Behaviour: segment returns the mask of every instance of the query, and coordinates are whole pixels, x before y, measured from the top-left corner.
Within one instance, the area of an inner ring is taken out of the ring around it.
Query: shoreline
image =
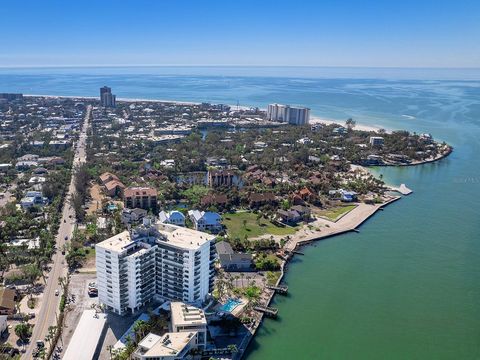
[[[289,240],[285,245],[283,249],[288,251],[291,255],[281,262],[280,275],[275,284],[277,286],[281,283],[287,272],[289,263],[298,249],[314,242],[323,240],[340,235],[352,232],[358,232],[361,226],[378,212],[383,210],[387,206],[401,199],[403,196],[388,196],[387,200],[380,204],[369,205],[364,203],[358,203],[357,207],[346,214],[336,221],[332,221],[321,218],[319,218],[311,223],[323,224],[324,225],[328,224],[329,227],[323,226],[328,230],[322,233],[322,230],[319,231],[313,230],[309,236],[298,237],[297,239]],[[247,350],[250,343],[256,334],[262,323],[265,317],[264,313],[259,313],[259,317],[255,324],[254,328],[250,329],[249,334],[242,341],[238,349],[239,350],[235,359],[239,360],[243,358]],[[276,295],[275,291],[268,289],[264,289],[264,292],[267,296],[264,306],[269,306]],[[298,231],[297,233],[292,236],[298,235]]]
[[[166,103],[180,105],[200,105],[201,102],[158,99],[127,98],[117,98],[116,101],[131,103],[136,102]],[[98,97],[92,96],[82,96],[60,95],[52,95],[30,94],[24,94],[25,97],[41,97],[53,99],[61,99],[63,98],[68,99],[91,100],[98,100]],[[309,124],[316,124],[331,125],[335,124],[343,127],[341,120],[329,119],[314,115],[313,114],[310,118]],[[356,130],[374,132],[378,133],[380,129],[384,129],[389,134],[393,129],[388,129],[375,125],[370,125],[359,123],[357,123],[353,129]],[[238,105],[238,110],[248,110],[253,107],[251,106]],[[236,104],[226,104],[233,109],[237,108]],[[266,111],[266,108],[258,108],[263,111]]]

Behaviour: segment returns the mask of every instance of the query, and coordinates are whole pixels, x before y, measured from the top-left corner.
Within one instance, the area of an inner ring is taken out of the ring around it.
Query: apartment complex
[[[280,122],[284,122],[295,125],[304,125],[309,123],[310,115],[310,108],[294,107],[289,105],[275,104],[269,104],[267,110],[267,120]]]
[[[157,208],[157,193],[156,189],[149,187],[129,187],[124,190],[124,206],[131,209],[136,208],[147,209],[145,210],[151,209],[155,212]]]
[[[116,105],[116,95],[111,94],[111,88],[105,86],[101,88],[100,89],[100,98],[101,106],[106,107],[115,107]]]
[[[231,187],[235,185],[235,180],[236,176],[234,172],[230,170],[209,170],[208,175],[208,185],[211,187]]]
[[[99,299],[102,304],[115,313],[124,314],[128,311],[134,311],[154,298],[158,300],[177,300],[192,304],[199,304],[203,302],[210,291],[213,284],[213,267],[216,256],[214,242],[215,236],[194,230],[173,225],[160,223],[149,224],[147,219],[144,225],[137,227],[132,232],[125,231],[96,245],[97,277]]]

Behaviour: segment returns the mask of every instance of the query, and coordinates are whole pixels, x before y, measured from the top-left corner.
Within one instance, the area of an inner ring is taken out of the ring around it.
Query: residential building
[[[122,210],[121,219],[122,223],[127,224],[125,225],[130,224],[130,225],[138,223],[145,217],[147,216],[148,212],[144,209],[137,208],[133,209],[125,208],[123,209]]]
[[[100,89],[100,98],[101,106],[106,107],[115,107],[116,105],[116,96],[111,93],[111,88],[105,86],[101,88]]]
[[[369,140],[370,145],[373,147],[382,146],[384,143],[384,139],[383,137],[375,136],[371,136]]]
[[[250,194],[248,198],[249,206],[251,208],[257,208],[264,205],[269,204],[273,204],[277,203],[276,197],[275,197],[274,193],[270,192],[266,192],[264,193],[254,193]]]
[[[119,314],[124,314],[128,308],[133,312],[154,298],[156,286],[156,268],[155,264],[157,247],[146,242],[135,241],[127,230],[96,245],[96,256],[97,282],[99,298],[100,303],[104,304],[107,308]]]
[[[4,287],[0,289],[0,315],[9,315],[14,314],[16,309],[15,304],[16,292],[13,290]]]
[[[289,105],[275,104],[269,104],[267,110],[267,120],[279,122],[284,122],[295,125],[304,125],[309,123],[310,115],[310,109],[301,107],[294,107]]]
[[[204,311],[196,307],[180,302],[171,302],[170,306],[171,310],[171,324],[172,332],[191,332],[193,331],[197,333],[196,343],[198,348],[204,349],[207,341],[207,320]]]
[[[340,189],[336,190],[330,190],[328,195],[332,198],[339,199],[343,202],[353,202],[357,200],[357,193],[353,191],[348,191],[343,189]]]
[[[113,197],[118,196],[122,196],[125,186],[123,183],[118,180],[112,180],[107,182],[104,186],[105,188],[105,192],[108,196]]]
[[[161,211],[158,216],[161,223],[166,223],[175,225],[180,226],[185,226],[185,218],[184,214],[179,211],[173,210],[175,211],[164,212],[166,211]]]
[[[157,206],[157,193],[156,189],[149,187],[129,187],[124,190],[124,206],[127,208],[133,208],[152,209],[155,213]]]
[[[231,187],[235,185],[235,180],[236,176],[234,172],[230,170],[210,170],[208,173],[208,186],[213,187]]]
[[[223,227],[221,223],[221,217],[219,214],[212,212],[208,212],[196,210],[189,210],[188,214],[193,224],[195,229],[199,231],[209,231],[215,233],[221,231]]]
[[[4,335],[3,334],[7,329],[8,325],[7,321],[8,315],[0,315],[0,335]]]
[[[201,201],[201,205],[204,207],[215,206],[220,208],[225,207],[228,203],[228,199],[226,195],[224,194],[208,194],[202,198]]]
[[[308,220],[310,219],[311,211],[309,207],[300,205],[294,205],[296,206],[292,206],[290,210],[297,212],[301,217],[304,220]]]
[[[277,215],[280,219],[282,222],[289,223],[294,223],[294,224],[300,221],[301,221],[302,217],[297,211],[293,210],[286,210],[281,209],[277,210]]]
[[[144,219],[144,225],[138,227],[131,231],[125,231],[96,245],[96,258],[98,291],[100,303],[105,304],[107,308],[114,312],[122,315],[129,311],[133,312],[143,305],[155,298],[159,300],[179,300],[192,304],[202,304],[213,285],[213,267],[216,257],[214,243],[215,236],[190,229],[169,224],[151,224],[148,219]]]
[[[246,271],[251,270],[252,266],[252,255],[245,253],[239,253],[234,251],[229,243],[225,241],[221,241],[215,244],[219,260],[222,268],[226,271]]]
[[[133,360],[175,360],[184,359],[192,349],[196,349],[196,332],[188,332],[170,333],[170,332],[161,336],[151,333],[148,334],[139,344],[132,356]]]
[[[109,172],[104,172],[106,173],[102,173],[99,177],[102,185],[104,186],[109,182],[115,180],[119,181],[120,179],[115,175]]]
[[[24,197],[20,200],[20,204],[23,209],[29,208],[34,206],[35,205],[41,206],[45,205],[48,201],[48,199],[44,197],[43,196],[42,192],[38,191],[27,191]]]

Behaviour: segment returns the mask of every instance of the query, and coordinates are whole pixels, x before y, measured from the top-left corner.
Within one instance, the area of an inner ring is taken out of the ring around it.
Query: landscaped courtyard
[[[343,205],[345,206],[340,206],[316,212],[316,215],[331,221],[336,221],[348,213],[356,207],[356,205]]]
[[[223,224],[226,226],[228,235],[233,238],[237,238],[244,239],[246,235],[249,238],[255,238],[266,234],[273,235],[290,235],[295,233],[299,229],[296,227],[283,226],[278,226],[268,220],[251,212],[239,212],[232,214],[228,213],[223,216]]]

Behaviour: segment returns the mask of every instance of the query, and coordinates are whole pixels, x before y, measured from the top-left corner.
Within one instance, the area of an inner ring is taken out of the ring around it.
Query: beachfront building
[[[193,224],[195,229],[199,231],[208,231],[214,233],[221,231],[223,227],[221,223],[221,217],[219,214],[212,212],[208,212],[196,210],[189,210],[188,214]]]
[[[295,125],[304,125],[309,123],[310,115],[310,109],[302,107],[294,107],[289,105],[275,104],[269,104],[267,110],[267,120],[279,122],[284,122]]]
[[[115,107],[116,105],[116,96],[111,93],[111,88],[105,86],[101,88],[100,89],[100,98],[101,106],[106,107]]]
[[[127,208],[141,208],[146,210],[151,209],[155,211],[157,207],[157,193],[156,189],[149,187],[129,187],[124,190],[124,206]]]
[[[156,223],[152,225],[147,217],[142,225],[129,232],[125,231],[106,240],[96,245],[97,284],[100,303],[104,304],[109,310],[122,315],[129,311],[134,311],[154,298],[158,300],[179,300],[192,304],[201,304],[205,299],[213,284],[213,266],[216,258],[214,244],[215,236],[190,229],[169,224]]]

